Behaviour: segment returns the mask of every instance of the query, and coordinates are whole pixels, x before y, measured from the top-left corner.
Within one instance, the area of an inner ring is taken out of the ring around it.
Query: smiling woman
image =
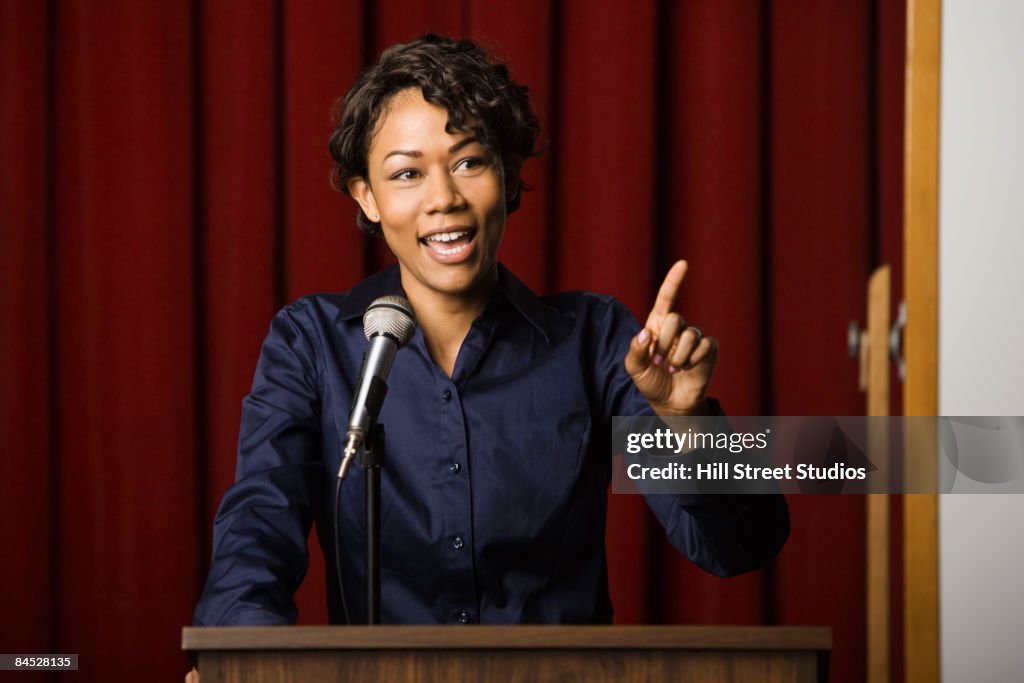
[[[384,237],[400,264],[403,288],[417,312],[436,306],[435,298],[463,298],[469,315],[476,318],[497,282],[496,254],[503,235],[506,216],[506,176],[515,177],[516,169],[505,170],[499,159],[470,132],[447,132],[447,111],[426,101],[418,89],[406,89],[396,94],[389,103],[388,112],[373,137],[368,158],[368,177],[352,177],[346,187],[359,203],[363,213],[379,223]]]
[[[339,188],[354,197],[361,207],[356,222],[369,234],[382,234],[399,263],[403,288],[417,314],[433,358],[451,375],[459,349],[472,321],[481,313],[497,282],[497,251],[503,236],[506,216],[517,208],[524,185],[519,176],[524,159],[535,154],[534,146],[539,127],[529,104],[527,88],[512,81],[505,65],[491,62],[473,43],[427,36],[419,41],[386,50],[379,62],[366,70],[346,98],[338,124],[329,144]]]
[[[717,413],[717,403],[705,395],[717,357],[717,343],[672,311],[688,265],[681,260],[670,269],[643,328],[615,298],[586,292],[539,297],[496,261],[507,216],[521,201],[521,163],[534,153],[537,126],[525,90],[473,43],[429,36],[391,49],[363,73],[345,101],[331,145],[339,188],[357,199],[362,230],[383,236],[399,263],[341,294],[306,296],[275,316],[243,409],[236,482],[228,491],[215,521],[213,563],[194,621],[201,625],[287,624],[296,619],[292,595],[306,573],[306,540],[314,519],[319,530],[331,529],[333,508],[324,491],[338,464],[365,343],[360,319],[369,304],[382,295],[403,294],[411,304],[420,326],[406,348],[395,356],[379,421],[387,424],[387,467],[382,486],[381,623],[606,623],[612,620],[604,545],[612,415]],[[788,511],[782,496],[660,496],[646,500],[679,551],[713,574],[728,576],[760,567],[777,553],[788,535]],[[363,586],[360,483],[352,483],[341,501],[341,550],[336,568],[330,535],[320,533],[330,576],[341,575],[343,586]],[[332,622],[344,621],[339,585],[328,582],[327,598]],[[367,615],[365,595],[345,595],[355,621]]]

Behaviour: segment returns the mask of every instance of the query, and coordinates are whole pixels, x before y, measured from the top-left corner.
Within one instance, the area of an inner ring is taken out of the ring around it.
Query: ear
[[[506,161],[503,165],[505,200],[506,204],[512,202],[519,190],[519,185],[520,173],[524,160],[516,155]]]
[[[375,223],[380,222],[380,214],[370,184],[363,177],[354,177],[348,180],[347,186],[348,192],[357,202],[368,219]]]

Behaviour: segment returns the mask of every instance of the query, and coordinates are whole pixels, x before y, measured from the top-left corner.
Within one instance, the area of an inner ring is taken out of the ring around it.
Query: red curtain
[[[6,652],[80,652],[82,680],[178,680],[188,667],[178,645],[207,571],[212,514],[232,478],[239,411],[269,319],[280,305],[310,291],[346,289],[389,259],[380,245],[366,242],[354,228],[355,205],[329,188],[326,147],[332,105],[383,46],[431,31],[476,38],[509,63],[518,80],[530,84],[548,150],[523,170],[534,189],[511,218],[500,258],[537,291],[590,288],[616,295],[642,317],[667,266],[680,256],[692,262],[680,305],[687,318],[718,337],[723,351],[712,388],[731,414],[860,414],[864,406],[844,344],[847,321],[863,317],[863,287],[871,267],[884,260],[899,265],[902,164],[903,2],[813,0],[488,2],[484,0],[273,0],[142,3],[131,0],[0,0],[0,321],[0,531],[5,544],[0,570],[0,642]],[[638,498],[612,495],[608,535],[613,593],[619,622],[821,624],[834,627],[833,681],[864,678],[864,502],[858,497],[792,496],[793,536],[779,559],[767,570],[728,581],[708,576],[674,555]],[[326,622],[319,551],[298,598],[301,624]]]

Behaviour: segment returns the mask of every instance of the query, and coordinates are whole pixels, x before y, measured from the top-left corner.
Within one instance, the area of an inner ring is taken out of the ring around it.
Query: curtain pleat
[[[153,671],[180,669],[182,655],[166,645],[178,641],[182,621],[189,618],[188,598],[196,591],[197,469],[197,391],[196,314],[194,102],[192,16],[186,4],[71,0],[56,5],[55,123],[56,165],[54,169],[55,261],[50,275],[56,288],[58,413],[53,428],[59,440],[56,498],[50,502],[58,517],[57,640],[58,651],[88,653],[88,676],[97,677],[104,666],[124,680],[144,680]]]
[[[53,332],[52,232],[51,184],[52,144],[48,137],[51,113],[49,73],[52,56],[51,27],[43,4],[0,2],[0,132],[0,239],[0,375],[0,536],[5,544],[0,569],[0,601],[6,614],[0,621],[0,641],[9,652],[47,652],[52,650],[56,568],[54,485],[54,456],[58,442],[51,425],[56,397]]]
[[[665,3],[658,117],[659,147],[655,181],[659,183],[660,221],[667,227],[658,235],[661,247],[658,270],[667,269],[669,260],[683,256],[691,260],[679,307],[689,322],[715,335],[720,342],[722,361],[715,371],[714,388],[732,414],[757,414],[764,410],[762,398],[770,370],[767,339],[768,303],[762,287],[767,264],[763,254],[766,241],[765,193],[769,190],[764,139],[770,131],[768,84],[765,80],[766,13],[760,1],[722,3]],[[672,586],[659,606],[658,620],[670,623],[741,624],[774,622],[766,604],[765,571],[729,580],[728,587],[680,557],[659,534],[653,563],[658,569],[658,585]]]

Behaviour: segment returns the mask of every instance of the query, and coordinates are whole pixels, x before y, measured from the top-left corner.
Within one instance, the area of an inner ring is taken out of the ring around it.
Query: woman
[[[539,298],[496,262],[507,215],[520,204],[522,162],[533,153],[538,128],[524,88],[471,43],[430,36],[386,50],[378,63],[365,70],[347,97],[330,145],[340,187],[358,201],[361,229],[383,236],[399,264],[365,280],[347,294],[306,296],[275,316],[243,409],[236,484],[227,492],[216,520],[212,568],[194,618],[198,625],[292,624],[296,616],[292,595],[307,570],[306,539],[313,519],[333,578],[330,496],[326,484],[337,472],[348,412],[364,349],[361,318],[368,304],[381,295],[405,293],[420,325],[411,343],[396,355],[380,420],[387,428],[383,489],[382,623],[582,623],[611,621],[604,542],[611,416],[637,414],[688,415],[718,411],[706,395],[718,346],[671,310],[687,268],[684,261],[671,267],[642,330],[622,305],[606,296],[581,292]],[[780,497],[648,496],[648,503],[682,553],[709,571],[726,576],[758,567],[775,555],[789,532],[785,501]],[[362,484],[351,481],[344,492],[341,526],[343,585],[362,586]],[[331,622],[343,622],[338,587],[330,580],[327,593]],[[346,594],[353,621],[363,621],[367,607],[359,590]]]

